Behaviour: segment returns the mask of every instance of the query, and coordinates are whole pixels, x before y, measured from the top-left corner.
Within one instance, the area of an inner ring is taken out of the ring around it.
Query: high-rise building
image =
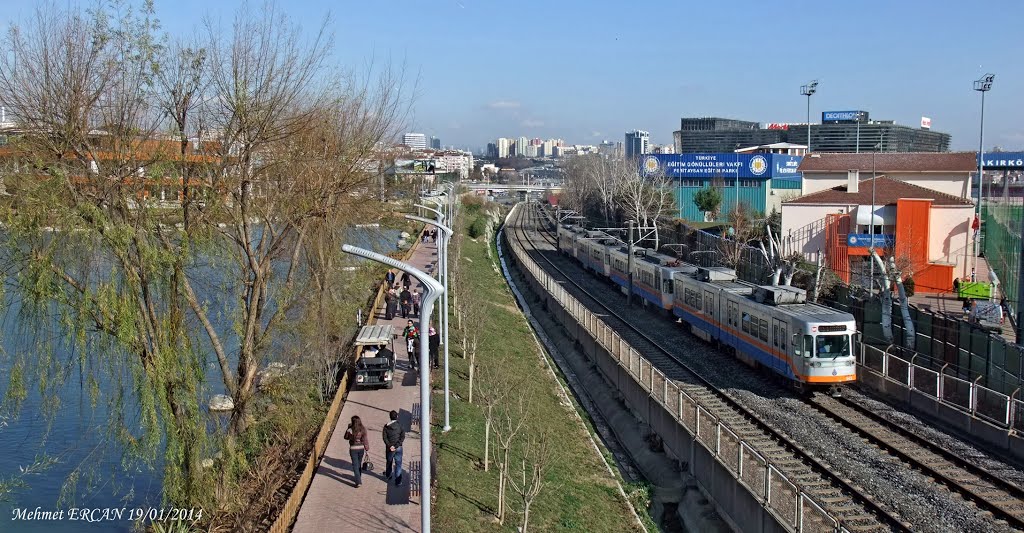
[[[520,136],[515,143],[515,155],[519,157],[528,157],[527,152],[527,147],[529,143],[528,139],[524,136]]]
[[[496,143],[487,143],[486,157],[491,158],[498,158],[498,149]]]
[[[649,132],[638,130],[625,133],[625,154],[626,158],[635,158],[641,155],[649,153]]]
[[[425,134],[419,133],[405,133],[403,139],[403,144],[412,149],[427,149],[427,139]]]
[[[434,136],[430,136],[430,148],[436,150],[440,150],[441,148],[441,142],[439,138]]]
[[[555,140],[551,139],[543,142],[541,148],[542,153],[539,154],[540,156],[545,157],[553,157],[553,149],[555,145]]]
[[[538,157],[538,146],[531,144],[526,147],[526,157]]]
[[[506,138],[498,138],[496,143],[497,147],[498,158],[508,158],[510,154],[510,139]]]

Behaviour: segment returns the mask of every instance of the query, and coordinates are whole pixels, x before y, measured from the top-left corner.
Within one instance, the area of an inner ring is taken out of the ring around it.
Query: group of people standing
[[[387,292],[384,297],[385,303],[385,319],[390,320],[401,314],[402,318],[419,315],[422,296],[419,289],[411,290],[412,278],[408,273],[403,273],[401,279],[401,290],[399,291],[399,285],[395,283],[396,277],[394,272],[389,270],[386,276]]]

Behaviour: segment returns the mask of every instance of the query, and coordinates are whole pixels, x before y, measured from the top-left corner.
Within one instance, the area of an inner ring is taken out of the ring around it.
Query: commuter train
[[[628,271],[632,268],[633,292],[648,306],[655,306],[682,320],[695,335],[707,341],[733,350],[737,358],[752,366],[762,366],[782,376],[797,387],[836,387],[856,380],[856,365],[853,351],[856,324],[852,315],[806,301],[805,290],[787,286],[758,286],[738,279],[734,270],[718,267],[698,267],[646,248],[633,247],[633,261],[629,262],[629,251],[622,241],[604,232],[588,231],[578,226],[559,226],[557,233],[560,251],[577,259],[586,269],[615,283],[625,294],[629,285]]]

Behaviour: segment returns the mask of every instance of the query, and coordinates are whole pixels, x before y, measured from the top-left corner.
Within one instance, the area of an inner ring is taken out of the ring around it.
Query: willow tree
[[[22,314],[36,317],[41,345],[49,343],[44,331],[56,319],[68,340],[79,345],[77,364],[94,389],[112,379],[113,431],[132,455],[152,461],[163,451],[165,495],[174,503],[193,503],[210,497],[200,461],[222,447],[221,486],[245,464],[235,445],[251,424],[258,369],[267,361],[272,340],[307,303],[313,302],[336,266],[338,228],[354,205],[365,205],[372,173],[368,162],[376,145],[393,133],[402,111],[401,79],[386,75],[362,84],[338,77],[328,61],[332,41],[324,26],[307,35],[273,8],[239,12],[229,32],[210,26],[205,37],[182,45],[158,39],[152,4],[146,1],[140,11],[118,3],[118,19],[101,10],[89,14],[41,8],[29,23],[9,30],[0,59],[0,96],[18,126],[10,146],[19,170],[4,177],[9,197],[0,207],[7,232],[3,245],[8,301],[17,301]],[[204,409],[207,355],[212,356],[217,384],[234,399],[234,407],[222,439],[210,440]],[[28,374],[52,378],[57,360],[22,356],[15,363],[10,383],[24,383]],[[60,380],[35,379],[55,393]],[[157,194],[170,188],[171,198]]]

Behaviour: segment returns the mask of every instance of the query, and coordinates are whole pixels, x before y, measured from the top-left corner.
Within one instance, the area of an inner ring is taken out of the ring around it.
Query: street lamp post
[[[448,312],[447,293],[448,289],[447,254],[447,245],[452,233],[452,229],[438,221],[432,221],[422,217],[407,214],[404,218],[434,225],[441,233],[442,240],[439,250],[439,259],[441,266],[438,270],[439,277],[443,277],[443,311],[444,315],[443,328],[440,322],[438,327],[442,327],[444,350],[444,401],[445,405],[444,414],[445,421],[442,431],[446,432],[451,429],[450,422],[449,363],[449,350],[447,333],[449,321],[447,316]],[[443,215],[439,212],[427,207],[438,214],[438,220]],[[420,361],[421,366],[426,366],[426,359]],[[426,331],[421,327],[421,332]]]
[[[815,94],[818,83],[816,79],[805,85],[801,86],[801,94],[807,97],[807,145],[806,152],[811,153],[811,134],[810,111],[810,99],[811,95]]]
[[[420,342],[420,434],[421,438],[420,483],[420,491],[421,529],[423,533],[430,533],[431,483],[430,391],[430,376],[428,366],[421,363],[429,359],[428,342]],[[418,280],[425,288],[425,293],[421,303],[420,328],[429,327],[430,317],[436,300],[444,291],[443,286],[424,272],[410,265],[380,254],[345,244],[341,247],[344,252],[375,261],[408,273]]]
[[[978,186],[976,215],[980,220],[981,210],[983,180],[984,162],[983,152],[984,126],[984,113],[985,93],[991,89],[994,79],[994,74],[988,73],[973,83],[973,89],[982,93],[979,140],[978,165]],[[977,262],[979,251],[979,245],[980,225],[978,230],[974,237],[974,269],[977,269]]]

